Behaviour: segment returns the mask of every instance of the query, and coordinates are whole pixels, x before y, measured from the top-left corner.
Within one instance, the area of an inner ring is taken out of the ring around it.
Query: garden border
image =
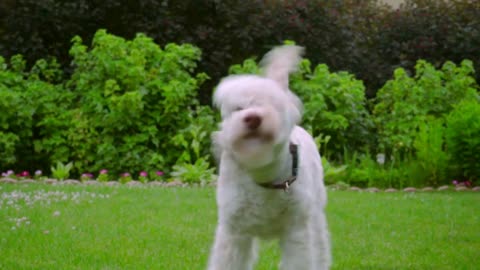
[[[50,178],[42,180],[26,179],[18,180],[11,178],[5,177],[0,179],[0,184],[31,184],[35,183],[53,185],[82,185],[86,186],[91,185],[118,186],[142,186],[175,187],[200,187],[209,186],[213,187],[216,186],[216,181],[206,184],[190,184],[175,180],[170,182],[154,181],[143,183],[139,181],[133,180],[123,184],[118,181],[112,181],[102,182],[94,180],[83,181],[76,180],[74,179],[60,180]],[[401,189],[389,188],[385,189],[375,188],[377,187],[362,188],[354,186],[350,187],[346,187],[342,185],[334,185],[336,184],[327,186],[327,189],[331,191],[343,190],[347,191],[376,193],[381,192],[387,193],[402,192],[408,193],[419,192],[451,191],[464,192],[468,191],[475,192],[480,192],[480,186],[471,187],[463,186],[458,186],[454,187],[445,185],[436,188],[434,187],[426,187],[422,188],[408,187]]]

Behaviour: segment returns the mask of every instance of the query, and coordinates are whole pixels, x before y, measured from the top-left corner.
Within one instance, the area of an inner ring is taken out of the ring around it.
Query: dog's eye
[[[236,111],[240,111],[244,109],[243,107],[237,107],[233,110]]]

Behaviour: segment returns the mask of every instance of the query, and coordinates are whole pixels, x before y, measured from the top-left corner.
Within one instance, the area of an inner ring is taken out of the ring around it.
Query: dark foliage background
[[[273,46],[290,39],[307,48],[307,56],[314,64],[325,63],[334,71],[345,70],[353,73],[366,84],[368,97],[374,97],[376,92],[392,74],[394,68],[403,67],[412,72],[416,59],[425,59],[439,67],[446,59],[458,63],[464,59],[473,59],[476,69],[480,71],[480,2],[475,0],[446,1],[442,0],[408,0],[397,11],[380,4],[375,0],[338,0],[334,1],[306,0],[291,1],[215,0],[195,0],[171,1],[141,0],[137,1],[117,0],[96,1],[90,0],[63,1],[58,0],[5,0],[0,3],[0,56],[9,57],[18,53],[23,54],[30,65],[36,60],[48,55],[57,57],[66,70],[65,75],[70,74],[68,49],[71,45],[71,38],[77,34],[88,44],[97,29],[103,28],[114,34],[131,39],[138,32],[144,32],[162,46],[170,42],[181,43],[188,42],[200,47],[204,55],[198,69],[207,73],[212,79],[202,86],[200,97],[202,103],[209,103],[211,91],[220,78],[226,74],[229,66],[240,62],[248,57],[261,55]]]

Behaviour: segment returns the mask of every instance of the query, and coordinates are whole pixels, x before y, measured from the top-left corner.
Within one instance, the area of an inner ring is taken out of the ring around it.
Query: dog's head
[[[244,166],[251,168],[264,166],[270,163],[276,156],[280,146],[284,146],[288,141],[292,130],[301,118],[301,101],[288,89],[288,81],[289,73],[294,71],[299,61],[302,48],[295,46],[284,46],[275,49],[268,53],[262,61],[265,76],[247,75],[240,75],[230,76],[222,80],[218,86],[214,95],[214,103],[221,111],[222,121],[220,130],[213,135],[214,143],[219,150],[230,152],[237,161]]]

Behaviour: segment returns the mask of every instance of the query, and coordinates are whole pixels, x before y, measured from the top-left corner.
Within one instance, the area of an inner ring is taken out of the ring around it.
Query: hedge
[[[426,59],[438,69],[447,59],[458,64],[464,59],[473,60],[475,69],[480,70],[480,2],[473,0],[448,1],[444,0],[409,0],[396,11],[375,0],[352,0],[334,1],[312,0],[262,1],[212,0],[159,1],[143,0],[135,1],[117,0],[95,1],[87,0],[67,1],[5,0],[0,3],[0,54],[8,58],[18,53],[23,54],[30,68],[38,59],[51,55],[57,58],[66,74],[72,73],[73,69],[69,64],[72,59],[68,52],[71,37],[78,34],[86,43],[90,43],[96,30],[102,28],[116,35],[131,40],[139,31],[153,38],[160,47],[172,42],[179,44],[190,43],[201,49],[203,54],[197,70],[209,74],[211,79],[202,86],[199,97],[203,104],[209,103],[211,92],[217,81],[226,74],[229,66],[239,63],[249,57],[262,55],[272,46],[287,40],[293,40],[307,48],[306,57],[315,65],[322,63],[327,64],[332,71],[348,71],[364,82],[367,96],[372,98],[380,87],[389,79],[396,68],[402,67],[413,75],[416,59]]]

